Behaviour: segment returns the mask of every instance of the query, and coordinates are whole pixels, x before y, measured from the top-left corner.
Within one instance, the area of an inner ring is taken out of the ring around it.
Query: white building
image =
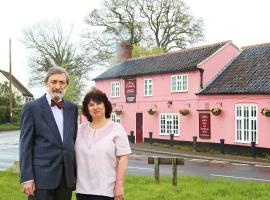
[[[12,91],[18,95],[22,98],[23,102],[24,103],[28,102],[34,99],[33,96],[26,87],[24,87],[12,74]],[[8,72],[1,70],[0,71],[0,83],[2,84],[6,82],[9,82],[9,72]]]

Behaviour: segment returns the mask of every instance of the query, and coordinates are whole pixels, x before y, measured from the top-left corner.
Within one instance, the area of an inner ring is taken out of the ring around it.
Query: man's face
[[[49,77],[47,82],[46,83],[47,91],[53,99],[57,101],[62,98],[65,94],[67,86],[67,80],[65,74],[54,74]]]

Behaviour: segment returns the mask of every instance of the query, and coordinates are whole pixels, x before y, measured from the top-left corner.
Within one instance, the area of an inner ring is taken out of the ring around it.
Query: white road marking
[[[231,163],[232,165],[243,166],[249,166],[249,164],[239,163]]]
[[[198,162],[208,162],[210,160],[202,159],[192,159],[189,161]]]
[[[149,168],[137,167],[133,167],[129,166],[128,169],[134,169],[141,170],[145,170],[154,171],[154,169],[153,168]]]
[[[270,180],[268,179],[261,179],[253,178],[243,177],[231,176],[225,175],[211,174],[211,176],[220,177],[229,178],[240,179],[249,180],[262,181],[266,181],[270,182]]]
[[[253,166],[264,168],[270,168],[270,166],[259,165],[255,165]]]
[[[212,160],[211,163],[224,163],[224,164],[228,163],[228,161],[224,161],[216,160]]]

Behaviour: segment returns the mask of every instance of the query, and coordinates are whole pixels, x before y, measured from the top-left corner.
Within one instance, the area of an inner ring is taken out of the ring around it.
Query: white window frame
[[[121,119],[120,115],[115,114],[117,113],[112,112],[111,115],[111,119],[112,121],[117,123],[121,123]]]
[[[255,104],[236,104],[235,107],[235,142],[240,143],[250,144],[253,140],[255,136],[255,142],[258,143],[258,135],[259,137],[258,130],[258,106]]]
[[[174,136],[179,136],[180,134],[180,115],[177,113],[160,113],[159,116],[159,134],[163,136],[170,136],[171,133],[174,133]],[[171,124],[171,130],[168,129],[168,128]],[[165,120],[165,123],[162,123],[162,120]],[[175,121],[176,120],[178,121]],[[169,122],[171,123],[168,123]]]
[[[151,78],[146,78],[148,79],[144,79],[144,96],[153,96],[153,79]]]
[[[118,81],[116,82],[111,82],[111,97],[113,98],[120,97],[120,82]]]
[[[188,90],[188,74],[179,74],[177,75],[172,75],[171,78],[171,92],[187,92]]]

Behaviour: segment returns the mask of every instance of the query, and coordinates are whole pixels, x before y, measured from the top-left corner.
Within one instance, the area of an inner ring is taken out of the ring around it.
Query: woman
[[[128,156],[131,152],[126,132],[120,124],[111,121],[110,117],[112,110],[112,106],[107,97],[106,94],[95,88],[88,93],[87,93],[83,101],[82,113],[86,116],[88,122],[80,125],[75,145],[77,168],[77,173],[76,192],[77,200],[105,200],[109,199],[120,200],[124,199],[124,191],[123,186],[124,182],[124,178],[128,163]]]

